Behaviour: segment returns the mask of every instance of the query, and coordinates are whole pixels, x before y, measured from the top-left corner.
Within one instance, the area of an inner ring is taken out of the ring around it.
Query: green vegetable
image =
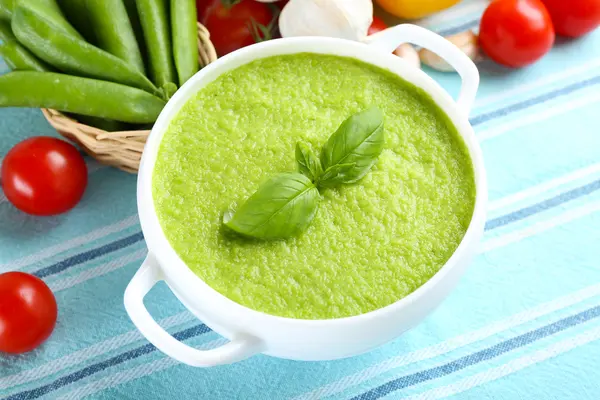
[[[87,0],[87,9],[94,32],[97,39],[97,46],[127,62],[143,74],[144,72],[144,64],[140,50],[125,7],[122,0]]]
[[[4,60],[11,70],[24,70],[47,71],[51,71],[50,67],[38,59],[28,50],[19,44],[11,29],[9,21],[0,21],[0,42],[0,55]]]
[[[85,0],[57,0],[59,6],[68,21],[85,39],[89,44],[97,44],[97,40],[89,14]]]
[[[75,119],[79,122],[83,124],[101,129],[110,132],[120,131],[128,129],[128,124],[119,121],[109,120],[101,118],[82,115],[76,114],[71,114],[70,116]]]
[[[37,59],[34,55],[16,41],[14,40],[9,40],[0,44],[0,55],[4,60],[11,70],[28,70],[44,72],[45,71],[51,71],[51,68],[41,61]]]
[[[0,0],[0,20],[4,19],[9,20],[11,19],[14,6],[14,0]]]
[[[78,39],[84,39],[81,35],[65,18],[60,8],[55,0],[14,0],[13,19],[18,8],[19,9],[27,9],[44,18],[55,29]]]
[[[323,172],[320,160],[308,146],[302,143],[297,143],[295,151],[295,156],[298,167],[299,172],[306,176],[313,182],[319,178]]]
[[[354,114],[343,122],[335,133],[330,136],[322,151],[320,161],[308,146],[301,143],[296,144],[295,157],[300,173],[289,173],[279,174],[262,185],[235,213],[226,212],[223,219],[224,226],[242,235],[262,239],[277,239],[293,236],[305,230],[315,216],[320,198],[317,187],[321,188],[356,182],[364,176],[371,168],[383,150],[384,146],[383,113],[375,106],[364,111]]]
[[[147,50],[145,46],[145,42],[142,29],[141,24],[137,10],[136,0],[123,0],[124,4],[126,8],[130,23],[134,32],[138,46],[142,55],[143,60],[147,60]]]
[[[127,86],[109,82],[48,72],[25,72],[17,71],[0,76],[0,107],[15,107],[50,108],[73,113],[126,122],[135,123],[150,123],[155,121],[165,104],[163,100],[141,90]]]
[[[16,40],[16,38],[13,33],[9,21],[4,21],[0,20],[0,40],[3,41]]]
[[[330,178],[338,183],[353,183],[362,178],[372,167],[383,150],[384,146],[383,113],[375,106],[350,117],[343,122],[338,129],[328,140],[321,153],[321,164],[326,171],[335,165],[348,164],[355,164],[350,168],[341,168],[337,170],[339,176]]]
[[[161,97],[166,100],[168,100],[174,95],[178,88],[177,87],[174,83],[170,82],[161,87],[160,89],[161,93]]]
[[[12,22],[12,29],[19,41],[41,59],[60,70],[73,75],[100,79],[136,87],[152,93],[158,93],[158,89],[142,74],[126,62],[84,41],[54,29],[52,24],[42,15],[19,5],[15,10]]]
[[[171,22],[173,49],[174,60],[179,80],[179,86],[183,85],[189,78],[197,72],[199,68],[199,64],[198,60],[199,56],[198,49],[197,21],[196,0],[171,0]]]
[[[310,179],[299,173],[284,173],[276,176],[263,183],[259,188],[233,215],[226,213],[223,220],[226,227],[244,236],[262,239],[278,239],[293,236],[305,230],[311,222],[316,214],[320,199],[319,192]]]
[[[137,0],[136,3],[145,40],[147,50],[149,54],[149,63],[152,80],[157,87],[161,87],[169,82],[176,83],[174,71],[167,14],[168,10],[165,0]]]
[[[352,172],[356,164],[357,163],[348,163],[344,164],[337,164],[327,168],[315,183],[319,188],[336,186],[341,184],[348,183],[349,176]]]

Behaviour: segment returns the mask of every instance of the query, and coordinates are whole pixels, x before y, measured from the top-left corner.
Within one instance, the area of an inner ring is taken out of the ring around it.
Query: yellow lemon
[[[417,19],[447,8],[459,2],[461,0],[376,0],[379,5],[386,11],[395,16],[406,19]]]

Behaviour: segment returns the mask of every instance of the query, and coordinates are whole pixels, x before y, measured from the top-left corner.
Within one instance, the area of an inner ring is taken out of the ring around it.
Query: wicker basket
[[[146,140],[150,132],[149,130],[110,132],[82,124],[58,111],[50,109],[42,109],[43,114],[51,125],[63,136],[77,143],[89,154],[103,164],[113,166],[128,172],[134,173],[138,171],[140,161]],[[204,26],[198,23],[198,41],[200,66],[202,67],[216,60],[217,56],[215,49],[210,40],[209,33]]]

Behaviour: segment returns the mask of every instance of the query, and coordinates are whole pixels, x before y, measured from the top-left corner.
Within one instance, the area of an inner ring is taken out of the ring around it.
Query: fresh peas
[[[98,47],[120,58],[136,68],[139,72],[144,73],[144,64],[141,53],[124,4],[122,0],[87,0],[87,8],[97,41]]]
[[[152,80],[157,87],[161,87],[170,82],[176,82],[175,78],[172,55],[167,15],[168,9],[165,0],[137,0],[136,3],[143,31],[149,58],[149,68]]]
[[[12,26],[13,31],[18,40],[37,56],[51,65],[64,72],[74,75],[100,79],[132,86],[145,90],[151,93],[158,93],[156,87],[141,73],[124,61],[84,41],[54,29],[52,24],[41,15],[30,9],[17,6],[13,15]]]
[[[197,72],[199,68],[197,44],[197,17],[196,4],[195,0],[171,0],[171,23],[173,47],[173,54],[179,80],[179,86],[183,85],[189,78]]]
[[[128,124],[123,122],[88,116],[76,114],[72,114],[68,115],[75,119],[79,122],[86,125],[95,127],[103,130],[109,132],[114,132],[124,130],[128,128]]]
[[[134,123],[151,123],[155,121],[165,104],[164,101],[142,90],[115,83],[48,72],[15,71],[0,77],[0,107],[23,107],[50,108],[68,112],[113,120]]]
[[[15,40],[9,40],[0,44],[0,54],[8,66],[13,70],[28,70],[44,72],[52,69],[39,60],[32,54]]]
[[[95,33],[87,9],[86,0],[57,0],[59,6],[67,20],[85,39],[88,43],[96,45],[97,43]]]
[[[0,77],[0,106],[53,108],[62,111],[83,123],[109,131],[132,129],[132,124],[146,127],[154,122],[168,99],[199,69],[197,37],[196,0],[0,0],[0,56],[14,72]]]
[[[6,21],[0,20],[0,40],[3,41],[16,40],[16,38],[13,33],[9,21]]]
[[[79,39],[84,39],[81,35],[64,17],[59,6],[58,5],[55,0],[14,0],[13,19],[17,8],[27,9],[32,11],[41,16],[52,25],[55,29]]]
[[[24,70],[47,71],[51,71],[50,67],[38,59],[28,50],[19,44],[11,29],[9,22],[0,20],[0,42],[0,54],[11,70]]]
[[[9,20],[11,19],[14,6],[14,0],[0,0],[0,20],[4,19]]]

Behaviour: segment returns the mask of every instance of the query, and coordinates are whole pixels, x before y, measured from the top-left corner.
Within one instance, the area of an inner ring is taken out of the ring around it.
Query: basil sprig
[[[361,179],[372,167],[383,150],[384,146],[383,113],[377,108],[373,107],[353,115],[344,121],[323,147],[321,154],[321,162],[326,175],[328,170],[332,169],[336,171],[330,179],[336,184],[344,184],[353,183]],[[322,184],[327,182],[324,178]]]
[[[319,159],[309,147],[305,144],[298,142],[296,146],[295,155],[298,167],[298,171],[313,181],[317,179],[323,173],[321,163]]]
[[[355,114],[344,121],[323,147],[320,158],[306,145],[302,143],[296,144],[295,155],[299,173],[284,173],[276,175],[263,183],[253,195],[234,212],[226,212],[223,218],[224,226],[244,236],[261,239],[281,239],[297,235],[307,228],[315,216],[320,202],[319,189],[356,182],[366,175],[372,167],[383,150],[384,146],[383,113],[377,108],[372,107],[364,111]]]
[[[299,173],[282,173],[271,178],[260,186],[256,192],[232,215],[227,214],[223,217],[225,225],[232,230],[243,235],[263,239],[275,239],[288,237],[299,233],[306,229],[316,214],[320,199],[318,190],[310,179]]]

